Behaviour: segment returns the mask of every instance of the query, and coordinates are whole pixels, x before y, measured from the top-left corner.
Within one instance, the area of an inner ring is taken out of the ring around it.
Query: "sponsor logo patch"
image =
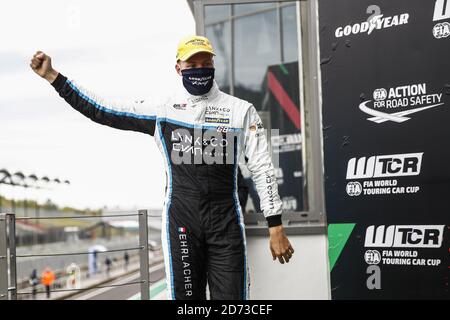
[[[185,103],[181,103],[183,104],[174,104],[173,107],[174,109],[181,110],[186,110],[186,108],[187,104]]]
[[[249,130],[251,131],[255,131],[259,129],[263,129],[263,126],[261,122],[257,123],[254,123],[249,126]]]
[[[230,119],[229,118],[225,118],[209,117],[205,117],[205,122],[208,123],[215,123],[228,124],[230,123]]]

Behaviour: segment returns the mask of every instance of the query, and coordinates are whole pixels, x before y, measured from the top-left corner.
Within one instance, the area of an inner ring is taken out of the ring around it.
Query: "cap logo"
[[[188,45],[186,44],[199,45],[206,45],[204,40],[198,39],[194,39],[189,41],[185,44]]]

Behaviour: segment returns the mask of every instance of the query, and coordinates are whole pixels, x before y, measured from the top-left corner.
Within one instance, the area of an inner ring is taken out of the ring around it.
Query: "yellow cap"
[[[189,36],[184,38],[179,42],[178,46],[176,59],[178,60],[185,61],[195,54],[201,52],[207,52],[215,56],[212,46],[210,42],[206,37],[200,36]]]

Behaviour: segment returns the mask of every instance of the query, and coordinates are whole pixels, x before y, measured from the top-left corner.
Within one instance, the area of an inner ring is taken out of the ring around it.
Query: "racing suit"
[[[52,84],[58,93],[75,109],[97,123],[120,129],[137,131],[153,136],[164,158],[166,173],[166,196],[162,218],[162,242],[169,299],[206,299],[206,283],[208,283],[211,299],[249,299],[249,282],[243,214],[238,199],[237,184],[238,160],[245,157],[260,199],[260,205],[270,227],[280,225],[282,206],[262,124],[255,108],[249,103],[220,91],[215,81],[209,93],[202,96],[191,95],[183,88],[162,102],[153,102],[149,100],[132,101],[123,103],[104,100],[60,74]]]

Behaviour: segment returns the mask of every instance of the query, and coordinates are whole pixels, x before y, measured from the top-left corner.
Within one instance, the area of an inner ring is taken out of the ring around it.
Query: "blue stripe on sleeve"
[[[150,120],[155,120],[157,116],[140,115],[128,112],[123,112],[110,109],[100,105],[96,102],[87,96],[80,92],[80,91],[73,83],[68,80],[66,81],[68,84],[83,100],[84,100],[91,104],[97,109],[104,112],[113,114],[119,116],[128,117],[132,117],[137,119]]]

